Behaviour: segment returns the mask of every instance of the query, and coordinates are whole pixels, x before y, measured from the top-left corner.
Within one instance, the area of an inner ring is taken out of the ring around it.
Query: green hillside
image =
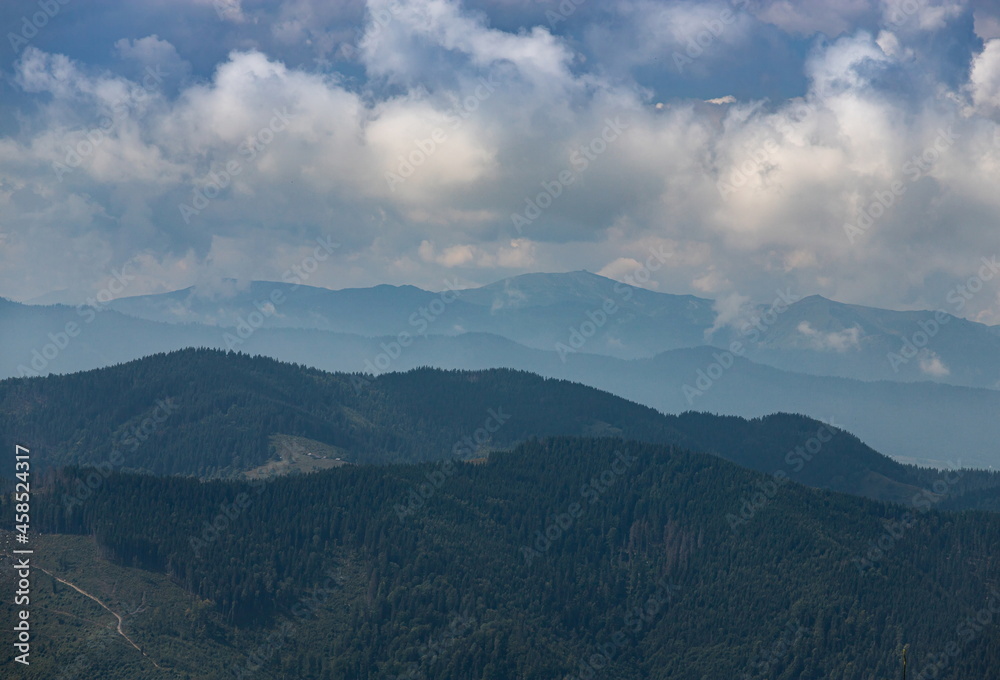
[[[600,667],[593,677],[687,679],[731,677],[859,680],[894,677],[902,644],[911,644],[911,664],[918,672],[944,653],[943,679],[986,677],[1000,664],[995,628],[965,621],[1000,605],[999,516],[985,513],[910,513],[903,508],[787,483],[753,518],[735,528],[728,519],[744,494],[771,479],[709,455],[614,439],[560,438],[533,442],[491,456],[486,464],[434,463],[415,466],[354,466],[256,483],[113,474],[86,501],[69,509],[56,502],[41,503],[36,526],[45,533],[93,535],[102,555],[133,575],[149,572],[144,586],[130,586],[128,602],[165,603],[126,626],[159,670],[123,647],[101,667],[101,678],[228,678],[255,658],[263,664],[256,677],[373,679],[409,677],[498,679],[588,677],[587,665]],[[70,491],[86,471],[67,469],[50,482],[53,500]],[[98,574],[50,558],[47,563],[81,581],[98,579]],[[51,639],[39,644],[51,654],[75,640]]]
[[[455,371],[424,369],[374,376],[330,373],[260,357],[209,350],[183,350],[80,374],[0,381],[0,445],[31,445],[35,468],[87,465],[112,470],[218,478],[305,471],[331,465],[331,456],[356,465],[471,459],[490,449],[506,449],[537,436],[613,436],[714,453],[745,466],[813,486],[911,505],[925,490],[934,494],[934,505],[946,499],[955,507],[989,506],[988,495],[963,503],[965,491],[1000,486],[1000,474],[969,472],[950,477],[942,489],[942,473],[895,463],[836,426],[800,416],[781,414],[751,420],[694,413],[667,415],[590,387],[513,370]],[[285,444],[304,439],[323,452],[310,457],[304,448],[297,457]],[[9,477],[12,460],[0,462]],[[941,456],[961,460],[960,450]]]

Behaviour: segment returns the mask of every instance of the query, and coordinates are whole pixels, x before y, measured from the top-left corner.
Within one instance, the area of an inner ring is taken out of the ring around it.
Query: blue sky
[[[946,297],[1000,251],[1000,133],[1000,10],[993,4],[947,0],[742,1],[718,2],[471,0],[371,0],[364,2],[199,0],[124,2],[5,2],[0,12],[5,38],[0,50],[0,296],[73,302],[100,288],[123,266],[134,275],[126,296],[196,285],[211,289],[221,278],[277,279],[326,237],[341,243],[335,255],[309,282],[333,288],[391,283],[442,289],[446,278],[474,286],[524,272],[584,270],[625,278],[655,250],[671,258],[648,287],[717,298],[729,305],[772,298],[776,289],[892,308],[946,308]],[[969,318],[1000,325],[998,287],[988,283],[960,312]]]

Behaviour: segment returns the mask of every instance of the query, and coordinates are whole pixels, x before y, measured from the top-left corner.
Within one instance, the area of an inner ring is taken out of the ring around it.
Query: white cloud
[[[248,39],[204,75],[147,93],[137,71],[128,78],[61,55],[27,47],[14,68],[18,128],[0,139],[0,290],[17,298],[88,285],[139,253],[147,286],[182,287],[204,275],[277,279],[318,234],[344,242],[335,265],[317,273],[317,285],[364,285],[384,281],[439,287],[444,273],[474,284],[531,269],[562,271],[584,268],[617,277],[637,268],[651,244],[666,243],[674,256],[649,285],[660,290],[768,299],[777,287],[881,306],[936,308],[953,283],[967,279],[981,252],[992,252],[999,209],[1000,146],[994,142],[1000,95],[1000,49],[993,40],[968,65],[966,82],[940,82],[926,63],[944,61],[917,33],[956,30],[957,3],[929,3],[904,26],[873,35],[855,29],[867,14],[858,3],[759,3],[757,17],[743,11],[710,46],[704,65],[720,63],[781,31],[843,33],[838,39],[816,42],[803,66],[805,89],[798,98],[729,96],[704,101],[732,86],[696,80],[689,97],[673,96],[672,81],[655,89],[629,77],[632,65],[673,75],[670,52],[730,4],[626,2],[600,11],[619,12],[613,51],[596,46],[609,29],[585,21],[586,5],[573,17],[586,25],[575,35],[558,35],[543,26],[504,30],[453,0],[415,0],[378,26],[373,11],[351,77],[318,73],[311,60],[281,58],[279,47],[256,48],[272,31]],[[629,128],[581,170],[522,235],[514,230],[509,216],[558,177],[617,115]],[[193,58],[175,37],[146,30],[108,43],[108,53],[137,64]],[[315,42],[318,54],[334,47],[309,17],[326,17],[319,3],[282,3],[280,34]],[[53,170],[119,100],[130,105],[125,115],[61,182]],[[848,242],[842,229],[895,181],[907,189],[855,244]],[[177,209],[234,161],[240,172],[187,224]],[[915,182],[906,167],[950,127],[958,135]],[[424,157],[405,181],[390,188],[385,175],[418,150]],[[982,296],[964,310],[971,318],[986,313],[993,303]],[[739,174],[740,187],[722,196],[718,184]],[[288,112],[280,131],[266,130],[277,112]],[[259,6],[241,9],[249,32]],[[369,10],[389,9],[387,0],[372,1]],[[247,142],[268,140],[251,154]],[[27,266],[44,261],[44,275]],[[421,151],[438,130],[433,150]]]
[[[640,65],[658,64],[667,69],[687,71],[699,71],[705,68],[703,61],[723,57],[730,49],[745,45],[752,33],[754,20],[751,15],[737,9],[729,2],[695,2],[688,0],[667,3],[650,0],[619,2],[614,8],[616,16],[613,24],[597,23],[588,28],[587,39],[592,49],[599,54],[603,66],[616,69],[625,69]]]
[[[1000,109],[1000,38],[987,41],[982,52],[975,57],[972,65],[970,77],[970,86],[972,93],[973,101],[978,108],[988,114],[995,112]]]
[[[931,31],[940,30],[946,27],[947,23],[959,16],[964,12],[968,4],[965,0],[882,0],[882,16],[883,22],[900,30],[912,30]]]
[[[755,12],[759,19],[773,24],[787,31],[808,36],[820,32],[834,38],[851,30],[860,19],[872,11],[871,0],[840,0],[833,2],[826,0],[765,0]]]
[[[712,327],[704,332],[707,341],[715,331],[728,326],[735,327],[741,326],[740,322],[752,315],[752,306],[749,304],[751,300],[749,296],[744,296],[737,293],[732,293],[716,299],[713,308],[717,315]]]
[[[842,353],[852,349],[860,348],[861,329],[857,326],[829,332],[823,332],[813,328],[809,321],[801,321],[797,327],[797,331],[807,339],[812,348],[822,351],[831,351]]]
[[[1000,9],[993,7],[978,7],[974,13],[974,24],[976,33],[982,40],[988,40],[1000,38]]]
[[[170,42],[161,39],[154,34],[140,39],[132,40],[123,37],[115,43],[115,47],[122,59],[129,60],[134,60],[148,66],[172,64],[183,61],[175,48]]]
[[[216,12],[219,18],[235,23],[243,23],[247,21],[242,5],[242,0],[193,0],[197,3],[211,6]]]
[[[899,38],[891,32],[882,30],[877,36],[876,43],[883,52],[889,57],[903,61],[910,59],[913,55],[912,50],[902,48]]]
[[[935,353],[932,352],[920,358],[919,366],[922,372],[933,377],[944,377],[950,374],[950,370]]]
[[[624,281],[624,277],[640,269],[642,265],[639,261],[631,257],[618,257],[597,271],[596,274],[619,281]]]
[[[519,269],[530,268],[534,263],[534,245],[526,239],[514,239],[504,244],[500,243],[475,245],[471,244],[452,245],[438,250],[432,242],[426,240],[422,241],[418,249],[419,256],[425,262],[432,262],[447,268],[463,267]]]
[[[700,293],[715,295],[722,293],[727,290],[732,288],[733,284],[723,273],[713,266],[705,273],[693,279],[689,284],[692,288]]]
[[[452,0],[412,0],[402,3],[397,0],[368,0],[368,10],[372,19],[360,44],[362,59],[371,75],[388,77],[394,80],[422,79],[429,67],[427,61],[428,53],[442,50],[461,55],[477,68],[488,68],[502,62],[511,63],[521,76],[539,86],[560,85],[570,80],[568,66],[573,53],[544,27],[535,27],[521,34],[514,34],[486,27],[482,19],[464,11],[459,3]]]

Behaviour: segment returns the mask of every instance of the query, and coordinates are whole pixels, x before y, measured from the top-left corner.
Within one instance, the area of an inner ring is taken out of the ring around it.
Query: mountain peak
[[[825,304],[833,303],[834,301],[821,295],[817,294],[813,294],[804,297],[799,300],[800,303]]]
[[[527,273],[500,280],[479,288],[463,291],[462,297],[464,301],[496,309],[505,307],[514,308],[544,307],[558,304],[573,303],[599,304],[608,298],[634,302],[640,299],[670,304],[680,301],[701,301],[710,307],[711,301],[687,296],[656,292],[636,285],[628,284],[585,270],[576,270],[567,272],[545,273]],[[627,295],[623,292],[627,288],[633,292]]]

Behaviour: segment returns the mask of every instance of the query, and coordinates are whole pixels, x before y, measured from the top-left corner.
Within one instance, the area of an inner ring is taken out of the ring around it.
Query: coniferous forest
[[[1,0],[0,78],[0,680],[1000,680],[1000,0]]]
[[[937,668],[941,678],[987,677],[1000,663],[994,617],[1000,617],[1000,515],[980,509],[944,510],[950,504],[987,507],[995,494],[992,475],[971,471],[923,471],[886,460],[847,433],[795,415],[753,421],[696,414],[669,417],[591,389],[506,370],[470,373],[421,370],[377,378],[335,375],[237,354],[189,350],[85,374],[1,382],[3,409],[29,404],[11,418],[17,427],[42,430],[54,415],[99,403],[104,417],[48,428],[54,444],[35,495],[35,527],[58,560],[47,569],[104,588],[110,602],[129,593],[139,604],[128,624],[141,653],[120,639],[95,646],[83,613],[64,609],[87,600],[45,573],[36,577],[45,608],[38,658],[72,658],[101,677],[268,678],[894,678],[904,644],[916,672]],[[301,436],[336,448],[350,464],[324,471],[247,479],[240,470],[268,460],[268,433]],[[145,416],[142,408],[127,410],[122,394],[132,403],[172,399],[171,427],[155,427],[127,464],[102,467],[87,442],[118,441]],[[260,444],[240,465],[195,467],[199,450],[216,456],[242,441]],[[809,461],[790,454],[815,436],[826,441]],[[492,415],[500,418],[486,441],[463,444]],[[16,677],[51,677],[58,667],[42,662]],[[895,504],[878,497],[902,490],[916,494]],[[83,400],[86,382],[102,397]],[[60,553],[59,543],[92,547]],[[13,512],[11,495],[5,494],[1,513]]]

